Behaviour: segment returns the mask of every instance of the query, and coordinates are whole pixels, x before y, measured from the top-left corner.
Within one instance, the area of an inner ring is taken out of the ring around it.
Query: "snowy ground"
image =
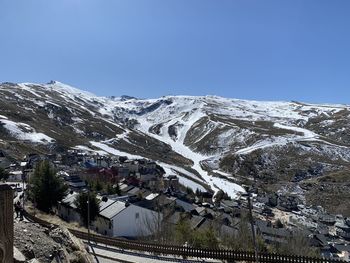
[[[274,123],[274,128],[287,130],[295,132],[285,136],[269,137],[250,145],[244,145],[250,135],[249,129],[230,128],[219,135],[218,139],[220,143],[225,146],[231,143],[227,138],[233,138],[240,141],[244,148],[236,150],[236,154],[247,154],[256,150],[297,141],[321,141],[322,137],[306,129],[296,126],[299,121],[306,122],[311,117],[322,115],[328,116],[350,107],[346,105],[317,105],[293,102],[252,101],[224,98],[216,96],[166,96],[158,99],[112,98],[98,97],[91,93],[83,91],[62,83],[53,81],[48,84],[38,84],[24,83],[7,88],[7,92],[11,92],[20,99],[17,89],[22,89],[33,96],[30,100],[38,105],[43,106],[50,104],[58,106],[64,105],[73,112],[72,108],[89,113],[94,116],[120,128],[125,131],[110,140],[128,140],[129,130],[124,127],[119,120],[135,120],[139,123],[133,128],[171,146],[173,151],[194,162],[192,168],[200,174],[199,178],[180,167],[166,166],[167,172],[177,173],[181,183],[185,184],[194,189],[203,187],[188,178],[193,178],[207,184],[216,193],[220,188],[233,198],[237,197],[239,192],[244,191],[242,187],[225,179],[212,176],[203,169],[201,164],[209,158],[220,159],[222,152],[212,156],[204,155],[194,151],[184,143],[189,130],[204,118],[210,118],[212,113],[223,119],[245,120],[250,122],[265,120]],[[36,131],[29,125],[8,120],[6,116],[0,115],[0,121],[9,132],[15,137],[22,140],[27,140],[37,143],[51,143],[53,139],[42,133]],[[111,146],[108,141],[91,141],[89,146],[76,146],[83,150],[94,151],[100,154],[107,154],[122,155],[131,158],[143,158],[143,156],[134,155],[119,150]],[[207,128],[198,136],[197,141],[202,139],[214,129],[229,124],[213,121],[209,121]],[[150,133],[150,128],[159,125],[160,129],[159,134]],[[73,121],[77,123],[86,122],[76,117]],[[231,176],[219,171],[215,171],[225,177]],[[175,134],[168,135],[171,129],[175,130]],[[55,96],[51,96],[47,91],[54,92]],[[183,177],[180,173],[185,173],[187,178]]]
[[[55,140],[54,139],[42,133],[39,133],[34,130],[30,125],[23,123],[15,122],[2,118],[4,119],[0,119],[0,124],[3,124],[3,127],[7,129],[10,134],[14,137],[20,140],[29,141],[35,143],[40,143],[44,144],[51,143]]]
[[[319,138],[320,136],[313,132],[309,130],[303,128],[292,126],[290,126],[278,123],[274,123],[274,127],[286,130],[294,131],[296,134],[294,135],[282,137],[281,136],[277,137],[268,138],[258,142],[253,145],[241,149],[237,151],[236,150],[236,154],[248,154],[256,150],[279,145],[286,145],[287,143],[299,141],[320,141]],[[297,135],[301,133],[303,135]]]

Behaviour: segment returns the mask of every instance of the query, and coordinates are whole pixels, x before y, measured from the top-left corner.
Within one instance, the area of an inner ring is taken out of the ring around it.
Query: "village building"
[[[171,175],[167,176],[163,176],[160,183],[161,184],[160,188],[164,191],[170,190],[171,192],[175,192],[179,191],[180,186],[179,182],[179,178],[175,175]]]
[[[339,259],[346,261],[350,261],[350,245],[346,244],[335,244],[331,246],[331,252],[338,256]]]
[[[73,190],[77,190],[82,189],[86,187],[86,183],[82,180],[81,179],[78,175],[73,175],[66,173],[68,172],[61,171],[57,173],[57,175],[62,177],[66,182],[72,191]]]
[[[17,170],[15,171],[11,171],[9,172],[9,176],[8,181],[13,182],[21,182],[23,179],[23,172],[21,170]]]
[[[319,222],[332,226],[330,225],[334,225],[336,221],[336,217],[333,215],[325,214],[323,214],[319,216]]]
[[[134,160],[126,160],[124,163],[125,167],[129,169],[129,173],[134,173],[134,174],[139,171],[139,165],[138,161]]]
[[[349,225],[344,222],[346,221],[341,221],[343,222],[338,222],[335,224],[336,230],[336,234],[341,237],[347,240],[350,240],[350,227]]]
[[[175,210],[176,203],[175,202],[176,198],[174,197],[168,197],[164,195],[160,194],[158,195],[154,195],[151,197],[149,196],[144,199],[134,203],[136,205],[155,211],[160,211],[164,212],[173,211]]]
[[[141,236],[147,236],[153,234],[156,230],[163,217],[161,213],[153,211],[137,205],[132,204],[127,201],[116,200],[99,197],[100,201],[100,208],[99,213],[96,218],[91,224],[92,229],[101,234],[116,237],[126,237],[133,238]],[[74,192],[67,195],[58,205],[57,214],[63,219],[69,222],[77,222],[82,225],[82,220],[75,203],[78,193]]]
[[[80,215],[77,210],[77,205],[76,207],[75,201],[79,193],[75,192],[71,192],[60,202],[58,203],[57,210],[57,214],[63,219],[68,222],[78,222],[78,223],[82,222]]]
[[[124,178],[128,176],[129,176],[129,172],[130,172],[128,167],[123,166],[125,165],[119,164],[117,164],[112,166],[112,169],[116,170],[117,174],[118,174],[119,178]]]
[[[196,209],[196,206],[188,202],[182,200],[178,198],[175,199],[176,206],[180,208],[182,210],[186,212],[189,212]]]
[[[149,182],[150,181],[158,181],[158,175],[155,173],[151,171],[146,170],[142,170],[139,172],[135,173],[136,177],[139,181],[141,184],[145,184]]]
[[[154,211],[126,202],[112,200],[108,199],[107,201],[101,201],[99,214],[94,222],[92,222],[93,229],[100,234],[117,237],[127,237],[131,238],[150,235],[154,233],[159,224],[162,219],[162,215]]]
[[[284,228],[276,228],[272,227],[270,223],[267,221],[257,220],[256,223],[257,231],[262,237],[266,243],[286,243],[288,238],[291,237],[291,232]]]

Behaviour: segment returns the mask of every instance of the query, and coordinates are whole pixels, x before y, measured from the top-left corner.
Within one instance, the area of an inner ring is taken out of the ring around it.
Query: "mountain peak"
[[[47,88],[50,88],[54,90],[59,91],[66,93],[69,93],[73,95],[83,95],[89,97],[96,97],[96,95],[90,92],[81,90],[72,86],[63,83],[58,81],[52,80],[51,81],[44,85],[43,86]]]
[[[59,82],[55,80],[52,80],[50,81],[46,84],[53,85],[59,83]]]

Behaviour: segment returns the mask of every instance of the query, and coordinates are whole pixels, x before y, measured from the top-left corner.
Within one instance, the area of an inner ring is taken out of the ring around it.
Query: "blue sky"
[[[226,97],[262,100],[295,100],[313,102],[350,103],[350,1],[345,0],[209,0],[57,0],[0,0],[0,81],[45,83],[51,80],[57,80],[102,96],[121,95],[125,94],[144,98],[157,97],[164,95],[218,95]]]

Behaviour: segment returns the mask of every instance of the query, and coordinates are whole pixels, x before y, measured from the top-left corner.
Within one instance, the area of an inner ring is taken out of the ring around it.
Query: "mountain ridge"
[[[156,99],[117,98],[99,97],[59,82],[52,82],[48,84],[19,83],[0,83],[1,104],[0,109],[0,146],[10,140],[19,144],[12,151],[19,152],[35,148],[56,150],[82,146],[101,152],[150,158],[164,165],[168,173],[175,173],[182,177],[182,182],[195,189],[206,186],[215,191],[222,189],[234,198],[242,188],[236,184],[258,182],[270,186],[272,182],[279,190],[282,182],[295,183],[347,169],[350,161],[350,135],[345,131],[349,130],[350,106],[339,104],[310,104],[295,102],[254,101],[224,98],[217,96],[166,96]],[[308,170],[319,163],[322,167],[321,174],[312,176]],[[37,141],[30,141],[30,137],[36,137]],[[285,164],[283,160],[290,160],[290,164]]]
[[[57,80],[51,80],[46,83],[22,82],[17,83],[6,81],[0,83],[0,85],[30,85],[35,86],[48,87],[51,85],[57,85],[69,87],[66,91],[73,90],[77,93],[86,94],[90,94],[90,96],[100,98],[105,98],[109,99],[116,98],[123,98],[123,97],[131,99],[140,100],[155,100],[163,98],[179,97],[198,98],[205,98],[207,97],[229,99],[227,100],[245,101],[261,103],[267,102],[276,103],[291,103],[309,106],[326,107],[331,107],[350,108],[350,104],[344,103],[340,103],[320,102],[320,103],[304,101],[292,100],[259,100],[251,99],[233,98],[221,96],[213,94],[201,95],[188,95],[184,94],[174,95],[166,95],[156,98],[140,98],[125,94],[118,96],[114,95],[106,96],[100,96],[90,91],[86,91],[72,86],[68,84],[61,82]]]

